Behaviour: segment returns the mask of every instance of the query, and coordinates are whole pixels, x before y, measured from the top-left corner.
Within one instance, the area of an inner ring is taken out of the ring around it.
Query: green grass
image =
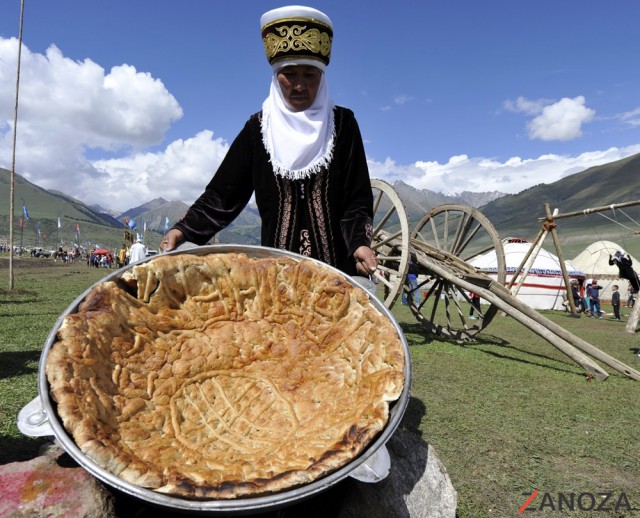
[[[23,259],[14,258],[14,290],[9,291],[9,269],[6,253],[0,257],[0,445],[0,463],[26,460],[35,456],[44,440],[24,438],[16,426],[17,415],[21,408],[38,394],[37,375],[41,351],[49,333],[60,315],[83,291],[106,274],[108,270],[87,267],[85,263],[65,264],[48,259],[29,258]]]
[[[409,311],[402,306],[393,310],[404,330],[411,349],[413,372],[412,395],[425,403],[425,412],[420,425],[423,438],[432,444],[448,470],[458,494],[459,517],[514,516],[535,488],[552,494],[612,491],[624,493],[640,509],[640,440],[638,436],[640,384],[603,365],[610,376],[605,382],[589,381],[580,367],[530,330],[508,317],[496,316],[475,343],[461,345],[426,339],[416,324],[410,323]],[[638,349],[638,338],[623,331],[626,324],[610,320],[574,319],[561,312],[543,311],[544,315],[631,367],[640,370],[640,359],[634,354]]]
[[[612,491],[616,497],[624,492],[634,508],[640,508],[640,383],[601,365],[611,376],[605,381],[588,381],[582,369],[543,339],[509,317],[496,316],[474,343],[459,344],[428,337],[406,307],[398,304],[392,309],[409,343],[413,368],[412,398],[402,426],[418,429],[424,440],[430,443],[447,469],[458,494],[458,513],[460,517],[518,516],[518,510],[535,488],[552,495]],[[43,440],[25,438],[16,427],[17,412],[37,394],[37,372],[41,349],[58,317],[75,298],[110,271],[29,258],[15,261],[15,290],[8,292],[7,257],[0,259],[0,464],[35,457]],[[549,311],[542,314],[633,368],[640,371],[640,358],[636,355],[640,342],[637,336],[625,333],[625,324],[611,320],[573,319],[562,313]],[[560,515],[559,513],[523,513],[523,516]],[[570,516],[601,516],[593,511]]]

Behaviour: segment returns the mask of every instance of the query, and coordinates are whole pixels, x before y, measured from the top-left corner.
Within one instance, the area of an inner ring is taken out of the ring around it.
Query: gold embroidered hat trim
[[[323,13],[314,9],[300,6],[291,6],[267,12],[262,18],[262,38],[267,58],[272,66],[273,65],[288,61],[310,60],[324,71],[330,60],[333,35],[331,20]]]

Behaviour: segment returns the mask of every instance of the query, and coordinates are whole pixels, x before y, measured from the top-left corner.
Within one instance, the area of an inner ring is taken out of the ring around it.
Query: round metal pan
[[[411,366],[408,346],[400,327],[390,311],[373,295],[370,299],[375,308],[388,318],[396,329],[403,346],[405,356],[404,377],[404,388],[400,398],[391,405],[389,420],[385,428],[363,453],[342,468],[309,484],[286,491],[259,497],[224,500],[192,500],[159,493],[130,483],[99,467],[80,450],[63,426],[56,412],[55,405],[49,394],[49,386],[45,371],[46,362],[49,351],[56,341],[56,335],[66,316],[76,312],[81,302],[96,285],[106,281],[118,279],[123,273],[135,265],[154,260],[150,257],[117,270],[89,288],[74,301],[58,319],[49,334],[42,352],[39,365],[38,384],[40,403],[55,437],[63,449],[81,466],[94,476],[113,488],[159,507],[191,513],[213,515],[221,514],[246,515],[284,507],[313,496],[328,489],[350,475],[362,465],[375,459],[379,453],[386,454],[385,444],[399,425],[409,401],[411,378]],[[309,259],[287,251],[256,246],[226,245],[212,245],[170,252],[171,255],[184,254],[204,255],[222,253],[243,253],[250,257],[272,257],[287,256],[298,260]],[[354,286],[361,287],[357,282],[338,270],[318,261],[317,262],[341,275]],[[42,421],[42,416],[37,416],[38,421]]]

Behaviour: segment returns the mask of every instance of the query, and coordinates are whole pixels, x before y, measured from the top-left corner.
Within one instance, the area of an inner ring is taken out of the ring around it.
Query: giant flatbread
[[[285,257],[252,258],[242,254],[219,254],[204,255],[174,254],[159,257],[126,270],[118,280],[99,283],[88,294],[75,312],[65,317],[46,359],[46,373],[59,417],[83,453],[101,467],[128,482],[164,493],[194,499],[225,499],[269,494],[307,484],[349,463],[375,438],[388,421],[389,403],[399,397],[403,390],[405,357],[401,341],[393,324],[371,304],[366,292],[347,281],[345,277],[316,262]]]

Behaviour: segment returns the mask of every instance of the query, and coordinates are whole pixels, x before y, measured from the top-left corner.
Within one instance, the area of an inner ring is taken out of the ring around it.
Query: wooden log
[[[592,208],[585,209],[581,211],[576,211],[562,214],[554,215],[552,219],[559,219],[577,216],[583,216],[587,214],[600,212],[604,212],[608,210],[630,207],[640,205],[640,201],[631,201],[622,203],[605,206],[600,206]],[[547,217],[540,217],[538,221],[543,221],[547,219]]]
[[[469,291],[474,291],[486,300],[531,329],[572,359],[598,379],[606,379],[608,374],[584,355],[576,354],[580,351],[584,352],[597,359],[621,373],[636,380],[640,380],[640,372],[632,368],[582,339],[576,336],[511,295],[510,290],[496,282],[492,282],[485,288],[477,284],[473,284],[458,276],[454,275],[443,266],[423,252],[416,251],[417,261],[425,268],[430,270],[438,276]],[[636,303],[634,309],[640,316],[640,303]]]
[[[545,317],[532,308],[514,298],[510,303],[517,309],[543,325],[556,335],[569,343],[578,349],[601,361],[621,373],[636,380],[640,380],[640,372],[632,368],[606,353],[600,349],[571,333],[561,326]],[[506,294],[498,284],[494,283],[488,288],[491,292]]]
[[[551,224],[551,231],[552,237],[556,250],[562,273],[565,286],[567,300],[572,314],[576,317],[578,314],[575,305],[566,266],[555,226]],[[547,214],[547,217],[552,217],[553,215],[557,215],[558,211],[556,208],[552,216],[548,203],[545,203],[545,210]]]
[[[608,377],[608,373],[597,364],[568,342],[560,337],[548,328],[526,314],[514,305],[513,301],[519,302],[509,294],[509,299],[504,299],[505,288],[496,283],[492,283],[489,289],[479,287],[453,275],[444,268],[427,256],[418,252],[419,262],[440,277],[469,291],[475,291],[483,298],[520,322],[546,340],[579,365],[595,379],[604,380]],[[492,291],[492,287],[499,287],[500,296]]]
[[[522,282],[523,282],[530,269],[530,264],[526,269],[526,273],[522,275],[523,269],[532,255],[535,249],[537,255],[539,249],[544,241],[545,238],[548,231],[547,229],[543,227],[540,230],[537,236],[532,245],[526,253],[507,286],[509,290],[511,289],[519,276],[521,276]],[[517,289],[516,287],[516,294],[519,290],[520,285],[519,284]]]
[[[625,327],[625,331],[631,334],[635,334],[638,325],[638,321],[640,316],[640,304],[637,299],[633,307],[632,312],[630,313],[628,321]]]

